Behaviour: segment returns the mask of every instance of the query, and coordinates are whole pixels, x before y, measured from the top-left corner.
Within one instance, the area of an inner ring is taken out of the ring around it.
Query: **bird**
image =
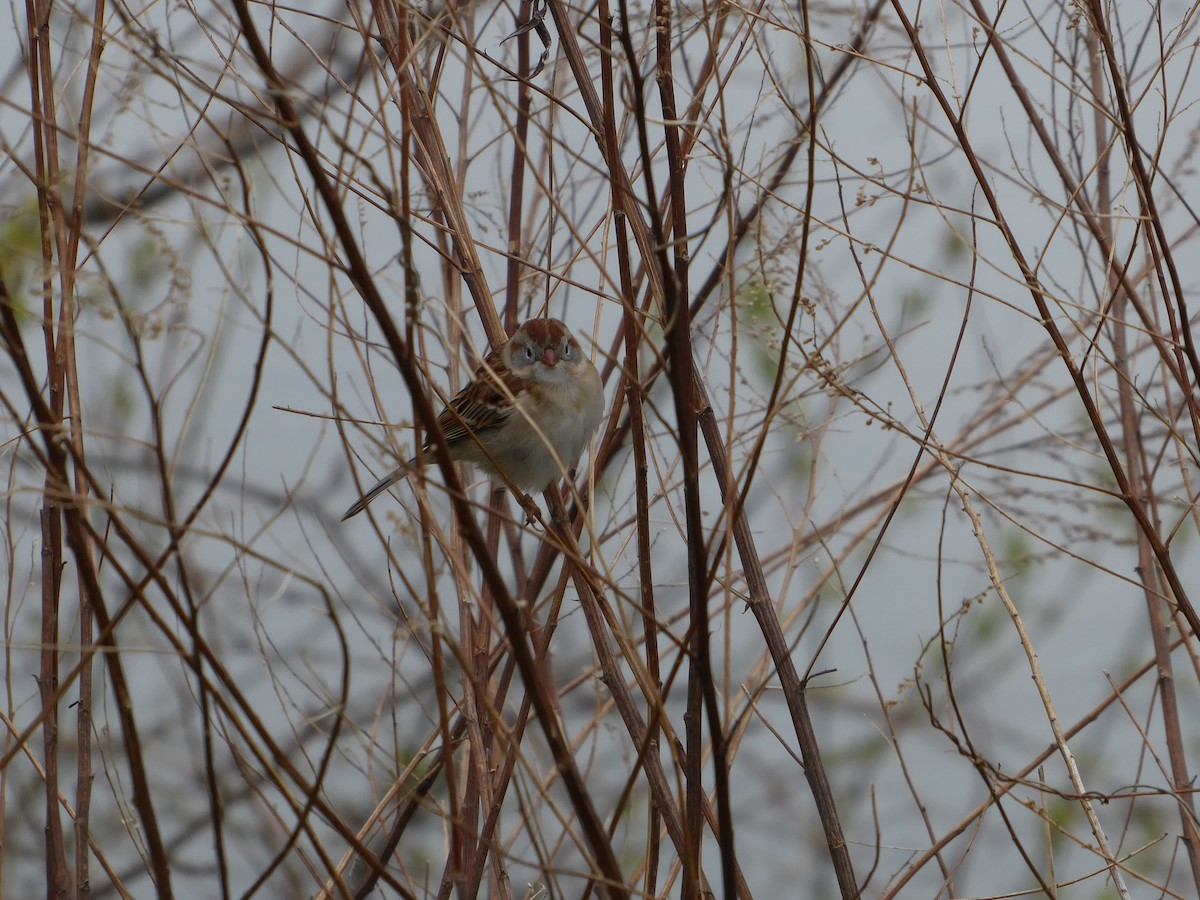
[[[495,481],[512,484],[524,492],[546,490],[578,458],[600,424],[604,405],[603,388],[599,373],[567,326],[556,318],[534,318],[523,323],[506,343],[489,354],[477,369],[471,381],[443,409],[437,419],[450,456],[456,460],[472,463]],[[409,475],[418,465],[415,456],[390,472],[362,496],[342,515],[342,522],[356,515],[380,494]],[[424,444],[426,461],[432,462],[429,440]]]

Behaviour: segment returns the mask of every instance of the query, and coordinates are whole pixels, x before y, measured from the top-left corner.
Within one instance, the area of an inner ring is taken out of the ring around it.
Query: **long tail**
[[[410,461],[398,467],[382,479],[354,503],[341,518],[341,521],[345,521],[364,510],[366,506],[380,494],[407,476],[412,467],[414,461]]]

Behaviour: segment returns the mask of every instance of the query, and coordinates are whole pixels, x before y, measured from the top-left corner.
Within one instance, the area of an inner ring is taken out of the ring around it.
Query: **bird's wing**
[[[452,399],[445,410],[439,415],[438,422],[449,445],[469,438],[472,433],[477,436],[508,421],[518,411],[514,402],[521,392],[521,388],[505,391],[497,385],[492,374],[497,369],[490,367],[493,361],[489,358],[488,363],[480,367],[471,383]]]

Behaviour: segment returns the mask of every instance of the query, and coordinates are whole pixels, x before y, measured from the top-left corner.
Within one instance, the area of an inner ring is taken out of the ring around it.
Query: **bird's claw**
[[[531,495],[524,493],[519,501],[526,515],[525,524],[531,526],[538,523],[540,516],[540,511]]]

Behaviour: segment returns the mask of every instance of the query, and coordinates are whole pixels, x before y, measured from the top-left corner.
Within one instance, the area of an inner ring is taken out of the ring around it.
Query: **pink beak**
[[[542,362],[549,366],[555,366],[558,360],[558,354],[554,348],[546,348],[542,357]]]

